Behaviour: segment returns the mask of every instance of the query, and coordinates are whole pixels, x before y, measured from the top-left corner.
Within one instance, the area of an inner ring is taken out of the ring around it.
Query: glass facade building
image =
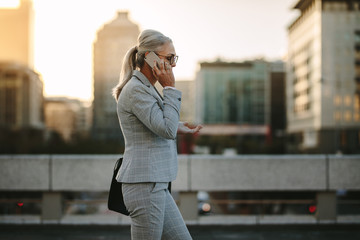
[[[259,60],[259,61],[240,62],[223,62],[219,61],[213,62],[204,62],[200,63],[201,68],[197,75],[196,81],[197,97],[197,101],[196,120],[204,124],[225,124],[256,125],[269,125],[270,101],[269,102],[270,94],[269,90],[270,84],[269,65],[267,62]]]

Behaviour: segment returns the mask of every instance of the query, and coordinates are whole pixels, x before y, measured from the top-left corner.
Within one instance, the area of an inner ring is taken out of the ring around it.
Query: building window
[[[17,77],[17,73],[12,71],[8,71],[6,72],[5,73],[5,79],[16,79]]]
[[[358,86],[360,83],[360,31],[355,31],[355,64],[355,80]],[[360,91],[359,92],[360,94]]]
[[[344,118],[346,122],[350,122],[352,120],[352,116],[351,111],[346,111],[344,117]]]
[[[355,68],[356,78],[360,78],[360,64],[359,64],[355,66]]]
[[[340,141],[342,146],[346,146],[347,144],[346,133],[347,132],[343,131],[341,133],[340,139],[341,137]]]
[[[347,106],[351,106],[351,104],[352,100],[350,96],[346,96],[344,100],[345,105]]]
[[[360,97],[359,94],[357,94],[355,95],[354,104],[354,108],[355,110],[359,110],[360,101]]]
[[[341,120],[341,113],[337,111],[334,113],[334,118],[336,122],[340,122]]]
[[[358,113],[354,113],[354,122],[360,122],[360,114]]]
[[[358,30],[356,31],[355,32],[355,43],[356,45],[360,45],[360,31]]]
[[[360,51],[355,51],[355,57],[356,63],[359,62],[360,62]]]
[[[341,100],[341,95],[340,97],[339,95],[335,97],[334,100],[334,105],[336,106],[340,106],[342,101]]]
[[[5,124],[10,125],[12,125],[16,123],[16,90],[13,88],[6,88],[5,93],[5,101],[6,105],[5,116]]]

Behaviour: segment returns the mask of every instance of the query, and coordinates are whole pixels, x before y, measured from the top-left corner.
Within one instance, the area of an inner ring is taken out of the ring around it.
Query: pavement
[[[243,225],[223,226],[219,225],[207,226],[202,226],[196,225],[188,226],[190,232],[194,240],[232,240],[236,239],[257,240],[360,240],[360,225],[355,224],[349,225],[338,224],[332,225],[315,225],[310,225]],[[120,225],[116,226],[112,225],[49,225],[44,224],[40,225],[14,225],[2,224],[0,227],[0,240],[93,240],[130,240],[130,226]]]
[[[232,215],[209,215],[207,216],[201,216],[195,220],[187,220],[186,222],[190,232],[194,240],[229,240],[233,239],[260,240],[360,240],[360,216],[356,215],[338,216],[336,220],[324,221],[318,221],[314,215],[282,215],[254,216]],[[109,212],[106,214],[82,215],[65,215],[59,220],[42,220],[39,215],[0,215],[0,240],[106,240],[121,240],[130,239],[130,218],[123,215]]]
[[[287,225],[292,224],[296,225],[339,224],[350,224],[360,225],[360,215],[343,215],[337,216],[336,220],[326,220],[320,221],[313,215],[207,215],[203,216],[199,216],[199,218],[195,220],[186,220],[186,224],[190,226],[204,226],[219,225],[223,226],[242,225]],[[109,211],[101,214],[64,215],[60,220],[44,220],[38,215],[0,215],[0,224],[12,224],[19,225],[17,224],[30,225],[52,224],[65,225],[118,225],[129,226],[131,222],[130,217]]]

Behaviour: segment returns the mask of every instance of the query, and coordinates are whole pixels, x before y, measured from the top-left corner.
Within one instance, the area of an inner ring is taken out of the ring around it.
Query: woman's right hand
[[[170,87],[175,87],[175,78],[172,70],[172,66],[167,62],[162,59],[158,63],[154,62],[153,75],[154,73],[154,75],[161,85],[163,87],[169,86]],[[159,68],[158,66],[159,64]]]
[[[178,129],[177,133],[182,134],[198,134],[199,132],[203,127],[202,125],[192,125],[187,122],[179,122],[178,127]]]

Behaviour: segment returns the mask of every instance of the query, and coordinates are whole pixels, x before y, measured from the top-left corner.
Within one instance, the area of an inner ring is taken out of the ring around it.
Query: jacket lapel
[[[139,80],[145,85],[149,88],[150,92],[157,100],[159,104],[159,105],[162,109],[164,108],[163,103],[163,98],[160,94],[156,89],[149,81],[140,71],[134,70],[133,72],[133,76]]]

